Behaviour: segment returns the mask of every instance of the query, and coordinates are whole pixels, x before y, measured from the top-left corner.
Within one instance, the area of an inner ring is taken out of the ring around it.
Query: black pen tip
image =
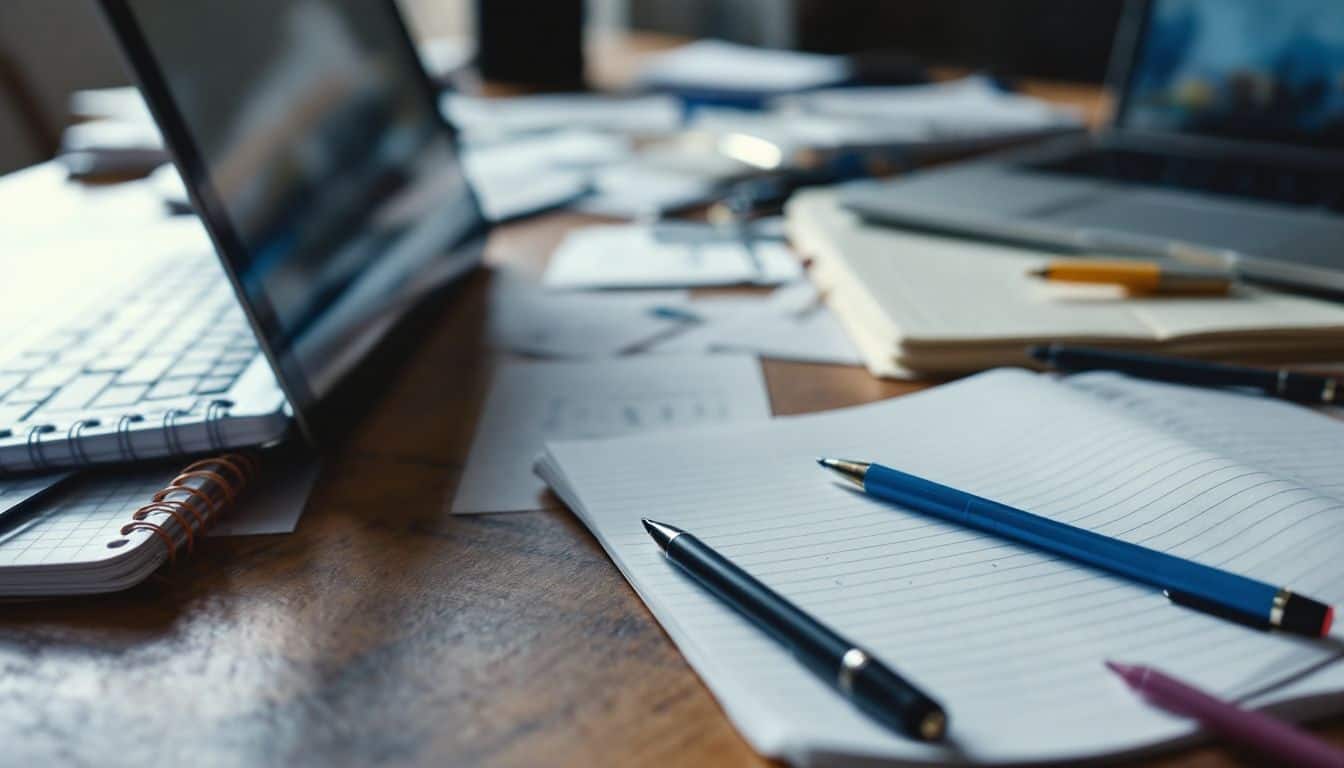
[[[661,549],[665,551],[673,538],[684,532],[673,526],[646,518],[642,518],[642,523],[647,533],[651,536]]]

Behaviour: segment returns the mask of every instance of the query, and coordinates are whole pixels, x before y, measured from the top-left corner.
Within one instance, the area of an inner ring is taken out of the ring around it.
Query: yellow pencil
[[[1132,294],[1161,294],[1222,295],[1228,292],[1233,281],[1225,271],[1161,264],[1149,261],[1114,259],[1058,259],[1031,273],[1051,281],[1121,285]]]

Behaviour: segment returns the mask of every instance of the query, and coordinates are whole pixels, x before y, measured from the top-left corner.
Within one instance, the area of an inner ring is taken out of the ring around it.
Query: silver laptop
[[[454,138],[392,0],[232,0],[220,3],[184,3],[177,0],[100,0],[215,247],[169,254],[145,278],[68,321],[41,328],[32,344],[0,358],[0,471],[28,471],[265,445],[298,431],[319,447],[332,444],[360,414],[407,344],[395,342],[436,307],[430,300],[479,262],[488,228],[457,159]]]
[[[1069,251],[1175,257],[1228,266],[1249,280],[1344,293],[1344,2],[1332,0],[1151,0],[1130,3],[1116,40],[1111,79],[1117,101],[1111,125],[1097,135],[1064,139],[1008,154],[915,174],[895,181],[857,185],[845,193],[844,204],[870,221]]]

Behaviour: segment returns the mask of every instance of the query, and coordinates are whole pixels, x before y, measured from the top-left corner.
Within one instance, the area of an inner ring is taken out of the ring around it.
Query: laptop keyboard
[[[1057,159],[1030,165],[1034,170],[1097,178],[1132,184],[1170,188],[1273,202],[1344,213],[1344,176],[1336,170],[1289,168],[1229,158],[1194,157],[1124,149],[1095,149]]]
[[[150,417],[171,410],[195,411],[227,392],[260,352],[252,331],[226,279],[201,279],[218,268],[205,259],[184,258],[153,274],[147,284],[100,310],[58,329],[28,349],[0,363],[0,428],[20,423],[68,425],[96,414],[124,413]]]

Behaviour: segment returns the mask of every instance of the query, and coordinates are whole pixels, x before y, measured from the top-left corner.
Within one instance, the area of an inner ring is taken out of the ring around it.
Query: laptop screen
[[[392,0],[232,0],[200,4],[175,0],[123,0],[107,3],[169,142],[297,411],[322,398],[375,346],[414,302],[477,259],[485,225],[458,163],[450,131],[437,113],[434,98]]]
[[[1151,0],[1145,26],[1132,63],[1120,124],[1129,129],[1183,132],[1243,140],[1289,143],[1302,146],[1344,148],[1344,3],[1339,0]]]

